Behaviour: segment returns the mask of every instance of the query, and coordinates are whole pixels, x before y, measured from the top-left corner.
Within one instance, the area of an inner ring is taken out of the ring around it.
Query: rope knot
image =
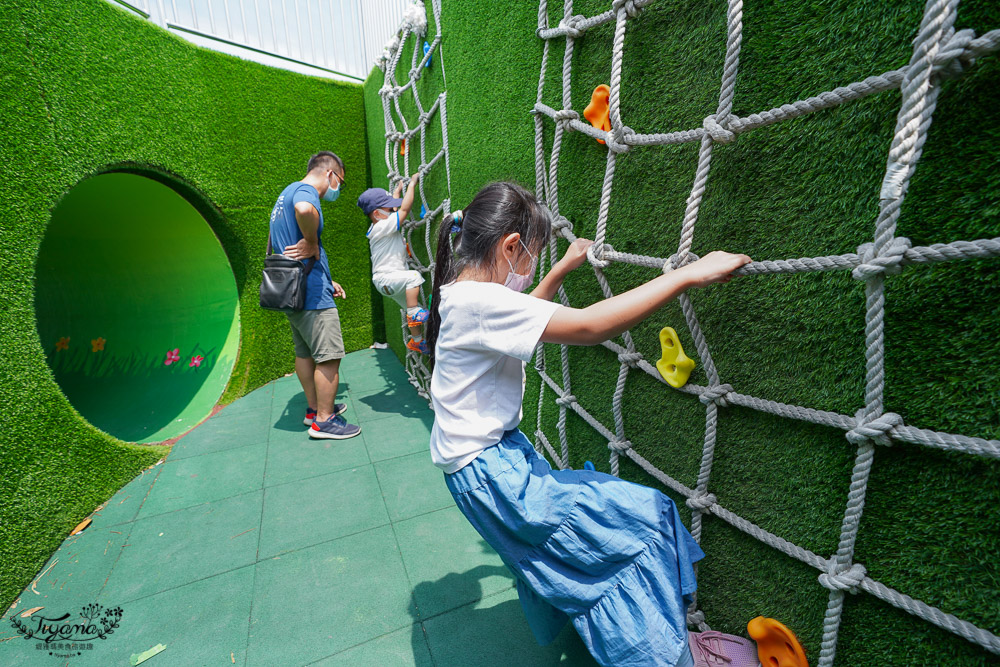
[[[626,137],[634,135],[634,131],[629,126],[623,126],[608,133],[607,132],[606,143],[608,149],[615,153],[627,153],[631,151],[632,146],[626,142]]]
[[[561,109],[554,112],[554,119],[557,125],[563,128],[564,131],[570,132],[574,130],[570,124],[572,120],[579,120],[579,114],[575,111],[571,109]]]
[[[680,267],[700,259],[699,256],[694,253],[689,251],[683,264],[679,258],[679,255],[675,253],[666,259],[663,265],[662,272],[666,274]]]
[[[576,396],[569,394],[563,397],[557,397],[555,400],[556,404],[565,407],[569,407],[577,401]]]
[[[693,510],[708,510],[713,506],[717,504],[717,497],[711,493],[702,493],[688,498],[685,502],[687,506]]]
[[[614,452],[618,454],[624,453],[632,448],[632,443],[628,440],[617,440],[613,441],[608,441],[608,448]]]
[[[408,75],[409,79],[414,80],[419,79],[422,73],[420,67],[415,67],[409,71]]]
[[[953,78],[959,76],[968,68],[974,65],[977,51],[970,47],[976,36],[973,30],[967,29],[956,32],[952,29],[943,41],[933,60],[932,71],[943,78]]]
[[[602,269],[607,267],[611,262],[596,255],[598,247],[596,243],[588,247],[586,252],[588,260],[593,267]],[[600,246],[601,253],[603,254],[603,246]]]
[[[890,437],[890,430],[904,423],[901,416],[895,413],[886,413],[868,422],[864,422],[864,409],[857,411],[855,416],[856,426],[846,433],[846,437],[852,444],[861,444],[866,440],[870,440],[878,444],[888,446],[892,444]]]
[[[728,403],[725,398],[727,394],[734,391],[730,384],[719,384],[721,385],[709,386],[699,395],[699,400],[706,406],[712,403],[720,407],[727,407]]]
[[[616,13],[624,9],[624,10],[630,18],[636,18],[643,7],[636,7],[635,0],[613,0],[612,8]]]
[[[425,125],[428,121],[430,117],[428,112],[424,112],[419,115],[418,119],[418,123],[421,125]]]
[[[845,591],[853,593],[857,593],[857,586],[861,584],[866,576],[866,568],[859,563],[855,563],[848,569],[842,572],[836,572],[836,565],[835,563],[830,566],[827,572],[820,574],[818,578],[821,585],[832,591]]]
[[[574,15],[562,19],[558,25],[558,29],[563,30],[566,36],[576,39],[580,37],[585,32],[579,28],[580,22],[586,18],[581,15]]]
[[[903,237],[895,237],[883,249],[881,255],[875,256],[874,246],[871,242],[859,246],[858,253],[861,263],[853,269],[852,276],[859,280],[866,280],[880,273],[892,275],[898,274],[901,270],[901,263],[904,258],[905,253],[911,246],[910,239]]]
[[[561,230],[566,230],[572,232],[573,227],[572,222],[562,215],[555,216],[552,216],[551,225],[552,232],[557,232]]]
[[[703,611],[699,609],[695,611],[687,613],[687,624],[690,626],[701,627],[705,622],[705,616]]]
[[[719,123],[715,114],[706,117],[703,121],[703,127],[709,134],[713,141],[724,144],[729,143],[734,140],[736,135]]]
[[[627,351],[618,355],[618,359],[620,363],[625,364],[633,368],[637,367],[637,362],[643,359],[641,354],[637,352],[631,352]]]

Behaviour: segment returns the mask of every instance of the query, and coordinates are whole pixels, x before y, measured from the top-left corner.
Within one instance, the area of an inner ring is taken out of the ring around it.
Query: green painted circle
[[[138,174],[110,173],[87,179],[72,189],[56,206],[38,254],[35,305],[39,337],[56,380],[71,403],[91,424],[124,441],[157,442],[179,435],[209,414],[228,382],[239,343],[238,294],[229,261],[207,222],[187,200],[167,186]]]

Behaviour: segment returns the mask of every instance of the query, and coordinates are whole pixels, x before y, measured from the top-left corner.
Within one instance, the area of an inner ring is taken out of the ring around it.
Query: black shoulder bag
[[[273,254],[270,234],[260,290],[260,306],[264,309],[288,313],[303,310],[305,301],[307,277],[316,264],[317,259],[313,257],[308,269],[300,261],[281,254]]]

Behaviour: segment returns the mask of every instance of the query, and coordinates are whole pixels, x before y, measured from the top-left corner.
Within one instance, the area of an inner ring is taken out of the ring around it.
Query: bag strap
[[[308,276],[317,263],[317,258],[310,258],[313,262],[305,269],[305,275]],[[266,255],[269,256],[272,254],[272,242],[270,233],[269,232],[268,239]]]

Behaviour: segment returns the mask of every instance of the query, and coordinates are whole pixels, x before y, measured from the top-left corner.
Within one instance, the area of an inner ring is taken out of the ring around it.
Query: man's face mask
[[[338,183],[335,190],[332,185],[332,181],[330,182],[330,186],[324,194],[322,198],[326,201],[330,201],[331,202],[336,201],[339,196],[341,183],[338,176]]]
[[[513,265],[508,258],[507,260],[510,267],[510,270],[503,286],[518,292],[522,292],[534,282],[535,274],[537,269],[538,257],[532,257],[531,264],[528,274],[519,274],[515,272]],[[528,249],[523,242],[519,240],[525,251],[530,255]]]

